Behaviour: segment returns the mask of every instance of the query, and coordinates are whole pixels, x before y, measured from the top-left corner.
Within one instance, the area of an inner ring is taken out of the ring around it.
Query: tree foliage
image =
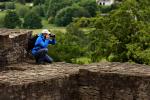
[[[95,28],[96,28],[90,35],[90,40],[91,42],[89,48],[89,49],[94,52],[91,53],[91,57],[93,61],[98,61],[103,58],[105,57],[107,60],[112,61],[122,61],[120,62],[133,61],[138,63],[142,63],[149,64],[150,58],[147,56],[150,54],[149,50],[150,46],[149,42],[150,40],[150,36],[149,32],[150,30],[148,17],[150,17],[149,13],[147,11],[149,10],[149,6],[145,7],[139,6],[143,4],[141,3],[146,3],[147,1],[140,3],[138,1],[134,0],[130,1],[131,0],[126,0],[128,1],[123,2],[119,9],[115,10],[116,11],[111,12],[109,16],[104,16],[97,18],[97,20],[95,24]],[[145,14],[141,12],[143,12],[143,11],[148,13]]]
[[[18,2],[22,4],[25,4],[26,2],[26,0],[15,0]]]
[[[45,16],[44,12],[44,8],[43,5],[36,5],[38,6],[34,6],[32,9],[32,12],[36,13],[38,16],[43,17]]]
[[[15,3],[13,2],[6,2],[5,5],[5,9],[15,9]]]
[[[25,6],[22,6],[18,8],[17,7],[16,11],[18,15],[22,18],[24,18],[26,14],[30,11],[29,8]]]
[[[15,11],[8,11],[6,14],[6,15],[4,19],[4,26],[8,28],[16,28],[16,26],[19,26],[20,28],[21,24],[21,19],[20,21],[19,17]]]
[[[60,32],[54,32],[57,34],[56,39],[57,39],[57,43],[54,47],[52,46],[49,47],[50,51],[49,54],[53,57],[55,61],[65,61],[70,63],[75,62],[78,57],[84,56],[86,52],[85,53],[85,49],[84,47],[86,43],[85,42],[86,38],[87,38],[83,31],[80,30],[79,27],[71,25],[70,24],[67,28],[67,32],[65,34]]]
[[[86,17],[90,16],[87,10],[82,7],[75,5],[74,6],[70,6],[60,10],[57,14],[55,18],[55,24],[59,26],[65,26],[72,22],[73,20],[73,18],[77,17],[81,17],[85,16]]]
[[[24,19],[23,27],[29,29],[43,28],[42,27],[41,18],[35,13],[31,11],[32,12],[27,13],[27,14]]]
[[[40,5],[45,3],[45,0],[33,0],[33,4],[36,5]]]
[[[80,6],[85,8],[89,13],[91,17],[94,17],[96,15],[97,7],[96,0],[83,0],[80,2],[79,3]]]
[[[46,0],[45,3],[45,11],[47,18],[51,17],[56,15],[59,10],[65,8],[67,6],[71,5],[72,3],[72,1],[70,0]]]

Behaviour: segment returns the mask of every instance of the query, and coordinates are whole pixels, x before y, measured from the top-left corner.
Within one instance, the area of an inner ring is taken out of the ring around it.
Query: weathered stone
[[[104,63],[102,64],[98,64],[88,65],[89,67],[82,69],[80,69],[79,74],[79,80],[80,88],[79,92],[81,99],[82,100],[150,100],[150,93],[149,95],[150,89],[150,67],[136,64],[132,64],[124,63],[125,64],[117,63]],[[86,98],[87,99],[82,99],[82,98]]]
[[[7,69],[0,72],[0,100],[150,100],[150,67],[148,66],[136,64],[120,63],[109,63],[99,63],[87,65],[78,65],[63,63],[56,63],[48,65],[35,65],[27,63],[17,64],[5,67]]]
[[[30,36],[32,32],[31,31],[23,30],[18,30],[4,29],[0,29],[0,45],[1,43],[0,48],[0,66],[5,66],[10,64],[17,63],[23,61],[26,56],[26,55],[27,51],[26,53],[27,40],[29,36]]]
[[[2,99],[11,100],[78,100],[75,98],[78,98],[78,86],[77,82],[78,74],[77,75],[79,66],[77,65],[66,64],[60,63],[49,65],[35,65],[24,63],[25,64],[20,64],[9,66],[7,66],[8,69],[14,67],[24,68],[26,70],[5,70],[2,72],[0,72],[0,100]]]
[[[0,66],[6,66],[1,68],[0,73],[0,100],[150,100],[150,67],[145,65],[134,64],[124,63],[107,63],[109,62],[102,63],[98,63],[87,65],[82,65],[84,66],[79,65],[63,63],[58,63],[43,65],[36,65],[31,62],[22,62],[26,57],[26,50],[27,40],[31,33],[30,31],[21,30],[8,30],[0,29]],[[20,64],[8,65],[14,63],[19,63]]]

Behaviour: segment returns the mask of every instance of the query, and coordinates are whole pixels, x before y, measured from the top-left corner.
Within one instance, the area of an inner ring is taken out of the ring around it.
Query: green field
[[[64,27],[58,27],[52,24],[49,24],[47,20],[46,19],[42,19],[42,22],[43,28],[41,29],[32,29],[33,33],[34,34],[41,33],[42,29],[47,29],[48,29],[52,32],[59,31],[63,33],[67,32],[66,31],[66,28]]]
[[[7,11],[0,11],[0,18],[5,16],[6,12]]]

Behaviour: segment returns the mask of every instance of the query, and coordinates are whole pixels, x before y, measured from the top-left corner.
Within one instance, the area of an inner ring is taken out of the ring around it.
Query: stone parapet
[[[124,63],[110,63],[107,62],[103,63],[98,63],[87,65],[79,65],[63,63],[55,63],[48,65],[37,65],[26,63],[12,65],[6,67],[6,69],[0,72],[0,100],[150,100],[150,67],[145,65],[134,64]]]
[[[26,51],[27,41],[29,36],[31,35],[32,31],[23,30],[19,30],[5,29],[0,29],[0,65],[1,67],[4,66],[11,64],[17,63],[23,61],[26,56],[27,52]]]

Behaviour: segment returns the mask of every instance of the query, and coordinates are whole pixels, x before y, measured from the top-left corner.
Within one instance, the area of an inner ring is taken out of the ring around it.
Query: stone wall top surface
[[[62,77],[60,78],[74,74],[78,74],[79,70],[81,71],[83,70],[87,70],[91,72],[98,72],[101,74],[107,73],[118,74],[122,75],[146,77],[150,77],[150,67],[145,65],[134,64],[124,63],[108,63],[104,62],[106,63],[98,63],[87,65],[79,65],[63,63],[57,63],[42,65],[38,65],[25,63],[12,65],[11,66],[7,66],[6,69],[0,72],[0,84],[7,84],[14,85],[30,83],[38,81],[44,81],[42,80],[52,79],[58,77]],[[12,70],[9,70],[10,69]]]
[[[112,62],[114,63],[106,62],[108,63],[105,62],[101,63],[96,63],[88,65],[80,70],[88,70],[92,72],[107,73],[111,73],[118,74],[135,76],[150,77],[150,66],[146,65],[136,64],[126,63]]]
[[[32,82],[42,81],[55,78],[58,77],[58,78],[61,77],[68,76],[74,73],[77,73],[79,69],[79,65],[71,64],[62,63],[58,63],[43,65],[39,65],[24,63],[20,64],[16,64],[5,67],[5,69],[4,70],[0,72],[0,85],[5,84],[16,85],[23,84],[34,83]]]
[[[29,32],[29,30],[21,29],[14,29],[16,30],[12,29],[0,29],[0,36],[9,36],[9,38],[10,38],[21,35],[22,34],[27,34],[25,33]]]

